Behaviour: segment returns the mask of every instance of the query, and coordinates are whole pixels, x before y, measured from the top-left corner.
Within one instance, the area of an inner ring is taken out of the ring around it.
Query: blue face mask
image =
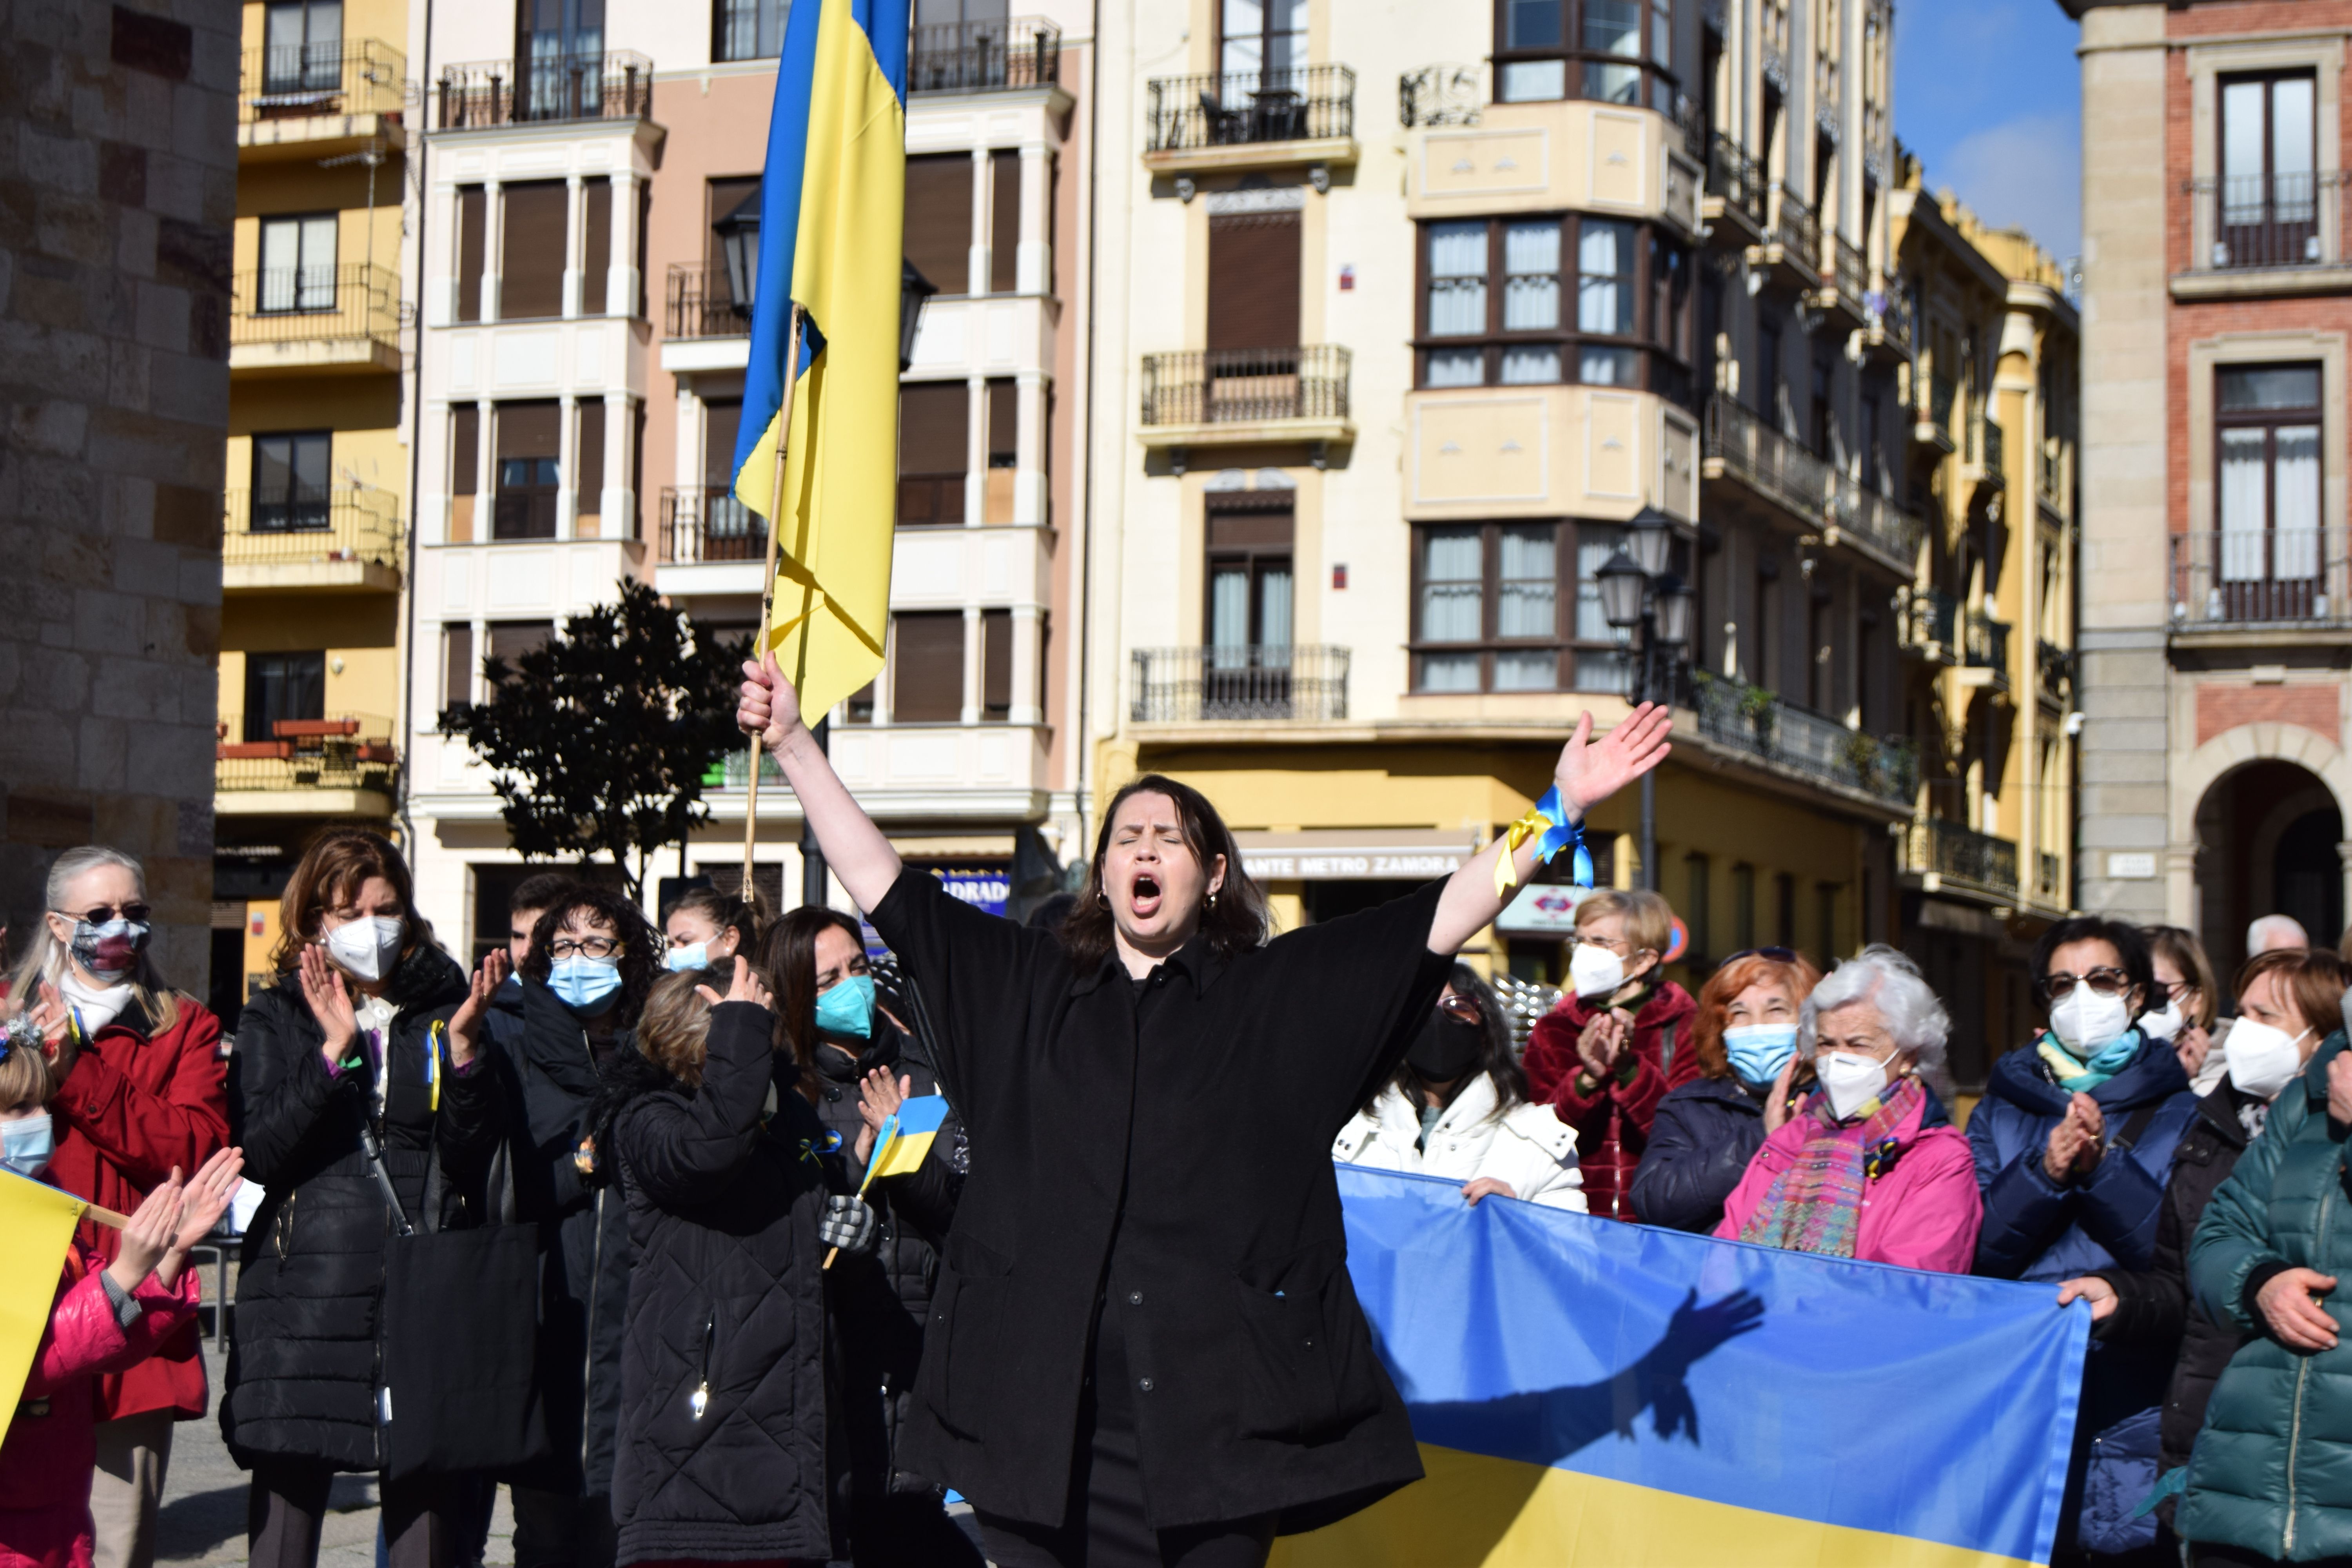
[[[674,972],[695,971],[709,968],[708,942],[698,942],[690,946],[669,949],[665,961],[667,969]]]
[[[29,1178],[37,1177],[51,1161],[54,1150],[52,1118],[46,1112],[0,1124],[0,1165],[18,1175]]]
[[[815,1021],[820,1032],[864,1040],[870,1037],[876,987],[870,975],[850,975],[817,996],[815,1007]]]
[[[1727,1028],[1722,1037],[1732,1067],[1742,1079],[1752,1085],[1764,1086],[1773,1083],[1794,1053],[1798,1028],[1793,1023],[1748,1026]]]
[[[552,963],[549,984],[555,994],[571,1010],[583,1016],[597,1016],[615,1004],[623,983],[616,962],[574,956]]]

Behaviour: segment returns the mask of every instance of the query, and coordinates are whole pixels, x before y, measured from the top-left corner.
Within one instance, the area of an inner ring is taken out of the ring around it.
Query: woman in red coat
[[[1691,1036],[1696,1004],[1685,991],[1658,973],[1672,937],[1672,911],[1655,892],[1601,890],[1586,897],[1577,907],[1570,985],[1555,1008],[1534,1026],[1524,1062],[1533,1100],[1550,1105],[1577,1135],[1579,1159],[1591,1214],[1631,1221],[1639,1218],[1630,1205],[1629,1189],[1659,1105],[1667,1091],[1699,1076],[1699,1061]]]
[[[177,1168],[194,1172],[227,1142],[227,1111],[218,1020],[207,1008],[164,984],[146,953],[152,921],[140,862],[110,847],[83,847],[60,853],[49,871],[45,893],[47,912],[8,987],[13,1006],[26,1007],[43,1029],[58,1086],[49,1108],[55,1147],[47,1179],[84,1199],[127,1215]],[[193,1320],[166,1339],[155,1355],[98,1381],[97,1472],[91,1499],[98,1568],[149,1568],[173,1421],[204,1415],[208,1388]],[[118,1233],[96,1226],[100,1254],[111,1260]]]

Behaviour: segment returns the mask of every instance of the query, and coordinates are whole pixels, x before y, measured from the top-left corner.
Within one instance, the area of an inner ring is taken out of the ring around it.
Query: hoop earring
[[[1107,894],[1102,889],[1097,888],[1097,898],[1098,906],[1106,909],[1109,908]]]

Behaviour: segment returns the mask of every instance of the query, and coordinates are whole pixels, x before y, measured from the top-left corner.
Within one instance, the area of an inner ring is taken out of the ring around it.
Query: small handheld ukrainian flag
[[[78,1222],[88,1205],[70,1194],[40,1182],[0,1171],[0,1434],[5,1434],[15,1413],[57,1298],[62,1267]]]
[[[781,56],[761,191],[761,232],[742,423],[735,459],[734,494],[770,522],[782,557],[762,647],[772,648],[812,721],[878,674],[884,655],[894,521],[908,0],[811,0],[792,7]],[[802,315],[797,361],[791,353],[795,304]],[[775,491],[778,442],[785,451],[781,496]]]
[[[897,1114],[886,1121],[859,1191],[875,1180],[912,1173],[921,1166],[950,1109],[943,1096],[931,1095],[904,1100]]]

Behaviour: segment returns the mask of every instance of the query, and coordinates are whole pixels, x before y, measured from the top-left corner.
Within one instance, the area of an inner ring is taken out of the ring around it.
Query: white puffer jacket
[[[1351,1118],[1335,1142],[1334,1160],[1465,1183],[1486,1176],[1506,1183],[1518,1198],[1580,1213],[1587,1210],[1572,1132],[1548,1106],[1523,1102],[1497,1118],[1494,1080],[1483,1074],[1464,1087],[1430,1131],[1424,1151],[1415,1146],[1421,1136],[1418,1107],[1392,1086],[1383,1090],[1371,1110]]]

